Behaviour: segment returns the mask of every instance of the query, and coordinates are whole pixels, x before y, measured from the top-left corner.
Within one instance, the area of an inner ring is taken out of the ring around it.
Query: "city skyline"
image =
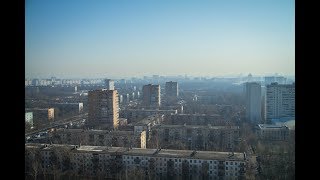
[[[26,1],[25,54],[25,74],[27,78],[56,76],[65,78],[70,77],[133,77],[157,74],[168,76],[178,75],[203,76],[214,76],[243,74],[264,75],[270,75],[277,72],[283,75],[295,75],[294,30],[294,1],[195,1],[172,2],[166,1],[133,1],[97,1],[93,4],[88,1],[33,1]]]

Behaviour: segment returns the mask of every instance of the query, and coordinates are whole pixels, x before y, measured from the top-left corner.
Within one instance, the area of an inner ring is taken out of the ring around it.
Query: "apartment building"
[[[89,126],[91,126],[109,129],[117,129],[119,125],[119,111],[118,94],[117,90],[98,89],[100,90],[97,90],[89,91],[88,98],[88,120],[87,122]]]
[[[184,125],[157,125],[152,128],[152,134],[157,137],[154,139],[159,139],[162,146],[164,146],[177,143],[178,142],[183,144],[187,149],[192,150],[196,149],[197,150],[216,150],[229,151],[236,150],[236,146],[240,135],[240,130],[238,126],[212,126],[208,125],[206,126]]]
[[[109,178],[117,178],[124,176],[137,169],[141,170],[145,177],[160,179],[174,178],[187,179],[238,179],[244,177],[246,170],[246,157],[245,153],[236,153],[209,151],[175,150],[169,149],[151,149],[129,148],[117,147],[95,146],[83,146],[47,144],[25,144],[26,165],[26,173],[29,173],[33,158],[38,157],[43,171],[48,173],[53,172],[53,164],[59,164],[62,166],[54,166],[62,169],[67,167],[74,174],[81,176],[97,176]],[[68,165],[62,163],[68,156],[70,160]],[[34,151],[38,151],[41,156],[34,156]]]
[[[278,125],[262,124],[258,124],[256,127],[256,133],[259,138],[263,140],[280,141],[287,141],[289,137],[289,129],[287,126],[283,125]]]
[[[103,146],[112,146],[129,147],[146,148],[146,141],[147,143],[146,135],[146,131],[140,131],[139,133],[135,133],[132,131],[119,131],[97,130],[93,130],[73,129],[58,129],[49,136],[52,136],[51,141],[57,144],[80,144],[84,145]]]

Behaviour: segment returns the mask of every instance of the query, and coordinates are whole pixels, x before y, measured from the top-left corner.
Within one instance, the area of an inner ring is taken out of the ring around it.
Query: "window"
[[[226,167],[226,170],[228,170],[228,167]]]
[[[194,163],[196,163],[196,160],[194,160]]]
[[[233,165],[233,162],[230,162],[230,165]]]
[[[212,161],[209,162],[212,164]]]
[[[175,159],[175,162],[177,162],[177,159]]]
[[[226,162],[226,165],[228,165],[228,162]]]

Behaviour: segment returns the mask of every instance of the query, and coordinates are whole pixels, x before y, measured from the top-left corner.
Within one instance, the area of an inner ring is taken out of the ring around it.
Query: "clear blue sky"
[[[214,76],[247,73],[258,75],[274,73],[294,75],[295,63],[295,57],[294,0],[150,0],[26,0],[25,31],[25,44],[26,78],[51,76],[64,77],[127,77],[157,74],[164,75],[177,75]]]

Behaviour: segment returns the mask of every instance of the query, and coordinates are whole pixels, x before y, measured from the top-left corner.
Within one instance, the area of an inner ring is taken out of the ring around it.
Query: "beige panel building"
[[[49,120],[54,120],[54,108],[49,108],[48,111],[48,120],[51,121]]]
[[[160,89],[160,85],[156,85],[148,84],[143,86],[143,105],[146,106],[152,106],[159,107],[161,104]]]
[[[228,179],[232,180],[245,179],[247,158],[245,153],[235,153],[211,151],[174,150],[170,149],[152,149],[130,148],[117,147],[97,146],[85,146],[63,145],[51,144],[53,145],[41,144],[25,144],[26,173],[32,173],[32,162],[35,157],[33,151],[39,152],[40,166],[42,171],[48,173],[54,173],[54,163],[60,164],[60,169],[68,169],[71,173],[75,173],[79,176],[98,176],[113,179],[128,179],[130,174],[139,170],[142,176],[148,179]],[[67,158],[70,158],[70,164],[61,163]],[[68,155],[68,157],[61,156],[61,151]],[[56,160],[53,163],[52,158]]]
[[[112,129],[117,129],[119,125],[119,111],[118,94],[117,90],[113,90],[99,89],[101,90],[97,90],[89,91],[88,98],[88,125],[103,128]]]

